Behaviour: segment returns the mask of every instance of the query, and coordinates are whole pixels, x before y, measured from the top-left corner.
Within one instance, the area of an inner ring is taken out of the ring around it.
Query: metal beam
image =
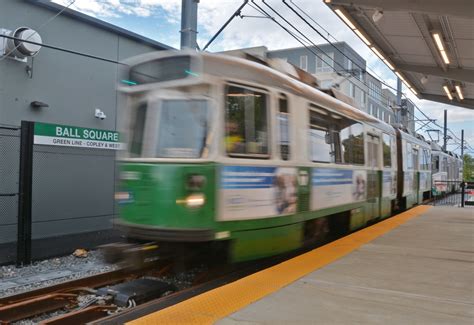
[[[414,72],[421,73],[425,75],[431,75],[454,80],[467,82],[474,83],[474,70],[463,69],[455,68],[450,68],[446,71],[444,71],[438,67],[417,65],[411,64],[406,64],[394,62],[395,66],[400,69],[409,72]]]
[[[433,94],[421,93],[421,98],[424,99],[438,102],[450,105],[458,106],[474,110],[474,99],[465,98],[464,100],[460,101],[460,102],[455,100],[451,101],[445,96],[437,95]]]
[[[390,0],[331,0],[330,5],[337,5],[350,6],[364,8],[370,8],[379,9],[383,11],[401,11],[414,13],[418,13],[442,15],[462,17],[472,19],[472,15],[473,5],[472,0],[452,0],[448,1],[444,0],[432,0],[428,1],[422,0],[396,0],[398,1]]]

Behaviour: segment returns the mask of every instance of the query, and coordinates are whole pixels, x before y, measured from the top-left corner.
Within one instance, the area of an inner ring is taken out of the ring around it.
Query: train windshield
[[[180,79],[184,78],[190,75],[196,75],[191,70],[191,60],[190,56],[179,56],[173,57],[161,58],[156,60],[150,61],[131,67],[129,76],[129,80],[122,80],[122,82],[128,85],[133,86],[158,82]]]
[[[200,158],[204,149],[205,149],[206,137],[208,130],[208,104],[206,100],[190,100],[180,99],[178,100],[163,100],[161,103],[161,108],[158,120],[158,138],[156,150],[156,156],[162,158]]]

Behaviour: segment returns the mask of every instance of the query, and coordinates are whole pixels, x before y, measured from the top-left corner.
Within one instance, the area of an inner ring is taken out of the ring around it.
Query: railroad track
[[[120,308],[118,306],[108,303],[99,305],[95,304],[83,307],[79,305],[79,298],[84,295],[94,293],[97,288],[104,287],[133,280],[146,275],[161,276],[171,268],[171,264],[164,262],[154,263],[140,270],[122,269],[102,273],[87,277],[61,283],[48,287],[38,289],[2,298],[0,298],[0,324],[9,324],[16,321],[27,319],[43,314],[50,313],[60,310],[64,310],[64,314],[54,318],[42,321],[41,324],[76,324],[83,323],[106,316]]]
[[[256,261],[244,262],[237,264],[222,264],[222,261],[204,261],[209,264],[194,276],[192,284],[184,289],[170,288],[163,287],[162,278],[173,273],[175,269],[188,270],[196,266],[196,260],[184,266],[171,259],[158,260],[148,263],[138,270],[127,268],[102,273],[11,296],[0,298],[0,324],[7,324],[23,320],[32,320],[44,325],[49,324],[114,324],[123,323],[165,308],[217,287],[234,281],[303,253],[323,244],[319,242],[289,253]],[[131,286],[133,292],[143,291],[142,297],[127,296],[127,286]],[[79,299],[88,295],[94,297],[88,302],[79,303]],[[140,281],[151,281],[151,283],[140,283]]]

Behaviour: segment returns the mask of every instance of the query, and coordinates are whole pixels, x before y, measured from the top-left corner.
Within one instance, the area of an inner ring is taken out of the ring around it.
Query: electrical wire
[[[324,51],[317,45],[313,42],[302,32],[297,28],[270,6],[263,0],[262,1],[263,5],[264,4],[284,21],[293,29],[301,35],[300,39],[297,39],[303,46],[317,57],[335,72],[340,73],[334,66],[334,64],[340,67],[342,71],[348,71],[343,65],[338,62],[334,60]],[[269,14],[252,0],[252,2],[272,20],[292,36],[295,37],[293,32],[292,33]],[[386,104],[380,99],[370,94],[370,92],[367,92],[368,96],[378,103],[380,105],[385,108]],[[314,51],[300,40],[303,38],[315,48],[321,52],[319,53]],[[354,87],[360,89],[364,93],[367,91],[358,85],[354,81],[350,81]],[[330,59],[333,63],[328,63],[320,54],[324,55]],[[367,85],[364,81],[354,77],[357,81],[367,86]],[[389,100],[385,98],[380,94],[382,98]]]
[[[330,44],[339,52],[348,59],[352,61],[349,57],[330,41],[328,37],[332,37],[336,41],[338,40],[333,36],[325,29],[318,23],[313,19],[303,10],[291,0],[289,1],[305,15],[321,28],[329,35],[326,37],[313,26],[293,8],[284,0],[281,1],[291,10],[312,29],[317,33]],[[298,30],[284,18],[279,14],[270,6],[263,0],[262,1],[263,3],[284,20],[294,29],[301,33],[299,30]],[[382,78],[375,73],[369,66],[368,69],[372,71],[375,76],[378,77],[381,83],[388,88],[395,90],[395,88],[382,81]],[[422,115],[429,119],[425,113],[416,105],[412,101],[407,98],[406,94],[403,94],[405,98],[411,102],[416,109],[422,113]],[[361,67],[358,63],[353,61],[354,65],[361,69],[361,71],[365,71],[365,68]],[[415,123],[419,122],[416,118],[416,114],[412,114],[408,110],[409,115],[413,115],[413,119]],[[456,136],[452,130],[448,128],[448,130],[456,139],[460,141],[460,139]],[[427,124],[432,123],[437,126],[440,127],[436,122],[431,122],[431,121]],[[383,99],[388,100],[388,98],[380,94]],[[370,96],[370,91],[369,96],[375,100],[374,96]],[[378,102],[385,106],[379,99]],[[357,87],[362,90],[362,89],[355,84],[353,85]],[[368,85],[364,83],[365,87]],[[334,68],[333,70],[337,72]]]

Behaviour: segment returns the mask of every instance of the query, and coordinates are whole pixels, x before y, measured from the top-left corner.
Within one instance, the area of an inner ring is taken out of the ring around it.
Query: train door
[[[419,197],[420,188],[419,184],[420,184],[419,178],[420,180],[419,161],[419,151],[418,146],[413,146],[412,152],[413,156],[413,166],[414,172],[413,185],[414,199],[416,204],[420,204]]]
[[[367,173],[367,199],[368,207],[367,216],[369,220],[376,218],[380,216],[380,206],[381,200],[380,193],[381,173],[379,169],[380,165],[380,136],[368,133],[367,136],[368,164],[369,169]]]

